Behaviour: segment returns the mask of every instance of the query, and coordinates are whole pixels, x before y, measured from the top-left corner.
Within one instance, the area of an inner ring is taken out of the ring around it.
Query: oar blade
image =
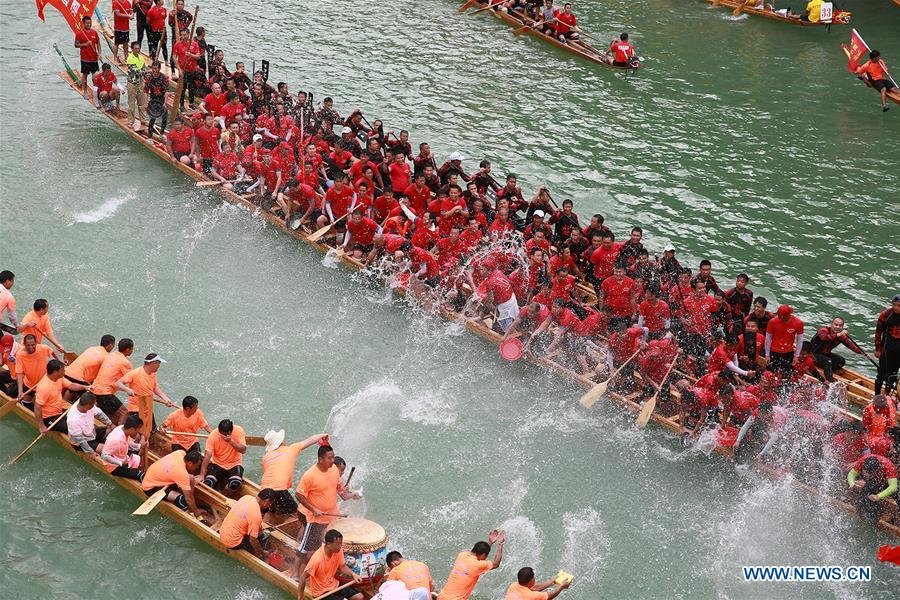
[[[470,8],[477,3],[477,0],[467,0],[462,7],[461,6],[458,10],[459,13],[463,13],[465,12]]]
[[[308,241],[315,242],[325,235],[331,228],[333,224],[329,224],[320,228],[308,237]]]
[[[590,390],[582,396],[579,402],[584,408],[590,408],[606,393],[608,382],[604,381],[596,385]]]
[[[132,515],[147,515],[166,497],[166,488],[157,491],[141,504],[137,509],[133,511]]]
[[[246,436],[245,439],[247,445],[252,446],[256,446],[263,447],[267,444],[263,437],[255,436]]]
[[[639,427],[645,427],[648,423],[655,409],[657,398],[656,394],[644,403],[642,407],[636,422]]]
[[[75,361],[78,357],[78,354],[73,352],[65,352],[64,355],[65,360],[70,364]]]

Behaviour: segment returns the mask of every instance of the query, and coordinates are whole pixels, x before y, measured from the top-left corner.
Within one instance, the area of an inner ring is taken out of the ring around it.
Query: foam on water
[[[70,225],[78,223],[85,224],[95,223],[112,217],[118,210],[122,206],[127,202],[135,198],[135,194],[132,190],[120,195],[106,200],[99,206],[91,210],[73,214],[73,221]]]
[[[562,518],[562,525],[564,533],[564,539],[561,568],[571,573],[577,573],[579,587],[584,585],[596,587],[601,578],[605,559],[610,555],[610,539],[601,514],[594,508],[587,507],[576,511],[565,513]]]

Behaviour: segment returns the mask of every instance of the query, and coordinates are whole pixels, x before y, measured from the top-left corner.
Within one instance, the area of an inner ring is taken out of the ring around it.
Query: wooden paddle
[[[344,215],[336,219],[331,223],[319,229],[308,237],[307,240],[311,242],[316,242],[322,237],[336,224],[343,219],[346,218],[349,213],[345,213]]]
[[[467,0],[462,7],[458,9],[459,14],[460,13],[464,13],[465,12],[470,8],[478,3],[478,0]]]
[[[639,349],[617,369],[612,373],[608,379],[600,383],[596,384],[593,388],[583,395],[579,401],[581,405],[587,408],[591,408],[606,392],[609,382],[618,375],[618,374],[631,360],[637,356],[641,349]]]
[[[225,183],[234,183],[239,180],[208,180],[206,181],[200,181],[196,182],[195,187],[209,187],[221,185]]]
[[[313,600],[321,600],[333,594],[350,586],[356,582],[351,581],[344,584],[332,590],[330,590],[317,597],[313,598]]]
[[[871,357],[849,334],[846,335],[847,339],[858,348],[862,351],[863,354],[876,369],[879,369],[879,364],[873,359]]]
[[[738,17],[743,11],[745,7],[745,5],[742,0],[742,3],[737,6],[732,13],[733,17]]]
[[[483,11],[490,10],[495,8],[501,4],[503,0],[499,0],[492,4],[488,2],[488,5],[468,14],[473,15],[478,14]]]
[[[12,465],[20,459],[30,449],[46,435],[41,433],[22,451],[7,463],[8,465]],[[48,430],[52,430],[68,413],[74,405],[70,405],[68,409],[62,412],[56,420],[54,420],[48,428]]]
[[[166,488],[165,487],[156,492],[144,501],[138,508],[133,511],[132,515],[147,515],[162,501],[163,501],[167,494]]]
[[[355,472],[356,466],[352,467],[351,466],[351,470],[349,474],[346,483],[343,485],[348,488],[349,488],[350,483]]]
[[[672,361],[654,395],[644,403],[642,407],[636,422],[639,427],[645,427],[649,421],[653,412],[654,412],[658,396],[661,390],[662,386],[666,381],[674,367],[680,352],[678,352]]]
[[[255,436],[245,436],[246,445],[255,446],[259,446],[261,447],[266,445],[265,439],[263,437]],[[170,431],[166,430],[166,434],[171,435],[181,435],[202,438],[208,438],[210,434],[197,433]]]
[[[4,417],[15,408],[15,406],[19,403],[19,399],[14,398],[14,399],[6,403],[0,410],[0,420]],[[22,397],[25,397],[36,389],[37,385],[35,385],[25,391]]]
[[[10,325],[8,325],[4,323],[0,323],[0,331],[1,331],[12,334],[12,335],[16,335],[18,334],[18,330]]]

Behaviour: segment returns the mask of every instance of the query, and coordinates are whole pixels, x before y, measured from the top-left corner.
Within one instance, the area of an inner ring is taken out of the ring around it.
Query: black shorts
[[[368,254],[373,248],[373,244],[364,245],[360,244],[355,244],[354,246],[354,250],[358,250],[364,254]]]
[[[89,75],[94,73],[99,72],[99,63],[96,61],[87,62],[89,61],[81,61],[81,73],[85,75]]]
[[[361,593],[357,590],[351,586],[336,591],[321,599],[324,600],[348,600],[354,596]]]
[[[135,480],[141,482],[144,476],[144,471],[124,466],[118,466],[110,473],[114,476]]]
[[[219,489],[223,487],[232,480],[236,480],[240,484],[243,480],[243,475],[244,469],[242,465],[237,465],[227,470],[214,463],[210,462],[207,467],[206,475],[203,482],[215,489]]]
[[[628,62],[617,61],[613,61],[611,65],[618,67],[628,67],[630,66]]]
[[[285,515],[297,513],[298,505],[290,490],[279,490],[274,492],[275,495],[269,511]]]
[[[99,395],[96,395],[96,404],[107,416],[112,417],[123,405],[121,401],[113,394],[103,394]]]
[[[195,442],[189,447],[185,447],[178,444],[172,443],[171,446],[171,451],[173,452],[179,450],[184,450],[186,454],[193,451],[201,452],[201,447],[199,442]]]
[[[880,80],[872,80],[871,83],[873,88],[879,91],[884,90],[890,91],[896,87],[891,81],[886,79]]]
[[[120,31],[116,30],[114,33],[114,40],[115,44],[127,44],[129,41],[129,30],[124,31]]]
[[[175,492],[179,495],[171,502],[176,506],[183,511],[187,511],[189,507],[186,499],[179,486],[174,484],[173,484],[166,487],[166,496],[170,492]],[[149,497],[164,488],[160,487],[155,487],[148,490],[144,490],[145,494]],[[164,500],[168,500],[165,497]]]
[[[102,443],[100,439],[95,439],[87,442],[90,448],[96,452],[99,445]],[[83,452],[83,451],[80,445],[73,445],[72,447],[75,451],[79,452]]]
[[[250,536],[245,534],[242,538],[241,542],[236,546],[228,548],[230,550],[244,550],[248,552],[253,552],[253,548],[250,542]]]

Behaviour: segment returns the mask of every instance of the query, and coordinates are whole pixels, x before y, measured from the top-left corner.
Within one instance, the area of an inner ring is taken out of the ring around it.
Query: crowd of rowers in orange
[[[14,325],[3,324],[0,342],[0,390],[33,412],[42,437],[52,430],[66,435],[73,448],[99,461],[110,475],[136,480],[149,498],[165,489],[164,500],[199,517],[211,516],[194,494],[200,482],[234,499],[217,532],[226,549],[245,550],[264,560],[270,558],[268,526],[300,521],[293,575],[298,582],[298,598],[306,592],[318,600],[363,600],[363,593],[351,585],[341,585],[339,577],[358,585],[360,577],[349,568],[342,549],[343,535],[331,526],[340,516],[339,501],[362,497],[343,478],[347,463],[335,454],[327,434],[315,434],[299,442],[285,443],[285,430],[270,431],[258,442],[230,419],[223,419],[212,429],[194,396],[185,396],[179,409],[162,388],[156,376],[167,360],[155,353],[146,354],[136,368],[131,362],[135,346],[132,339],[103,335],[98,344],[77,354],[68,352],[58,340],[49,316],[49,302],[39,298],[20,323],[16,317],[15,300],[10,290],[16,278],[10,271],[1,271],[0,309]],[[428,565],[393,551],[385,556],[389,571],[376,596],[381,600],[468,600],[481,576],[501,565],[506,532],[493,530],[484,541],[476,542],[470,551],[460,551],[444,586],[437,593]],[[523,567],[507,590],[507,600],[550,600],[569,587],[572,576],[537,582],[533,568]],[[250,445],[265,445],[259,493],[240,495],[244,477],[243,456]],[[169,436],[171,442],[165,454],[148,466],[147,451],[154,428]],[[296,464],[302,450],[317,446],[315,462],[304,471],[295,489],[293,485]],[[154,401],[173,409],[157,427],[151,408]],[[146,403],[150,405],[150,416],[142,419]],[[128,395],[125,405],[116,395],[120,393]],[[197,439],[205,436],[205,448]]]

